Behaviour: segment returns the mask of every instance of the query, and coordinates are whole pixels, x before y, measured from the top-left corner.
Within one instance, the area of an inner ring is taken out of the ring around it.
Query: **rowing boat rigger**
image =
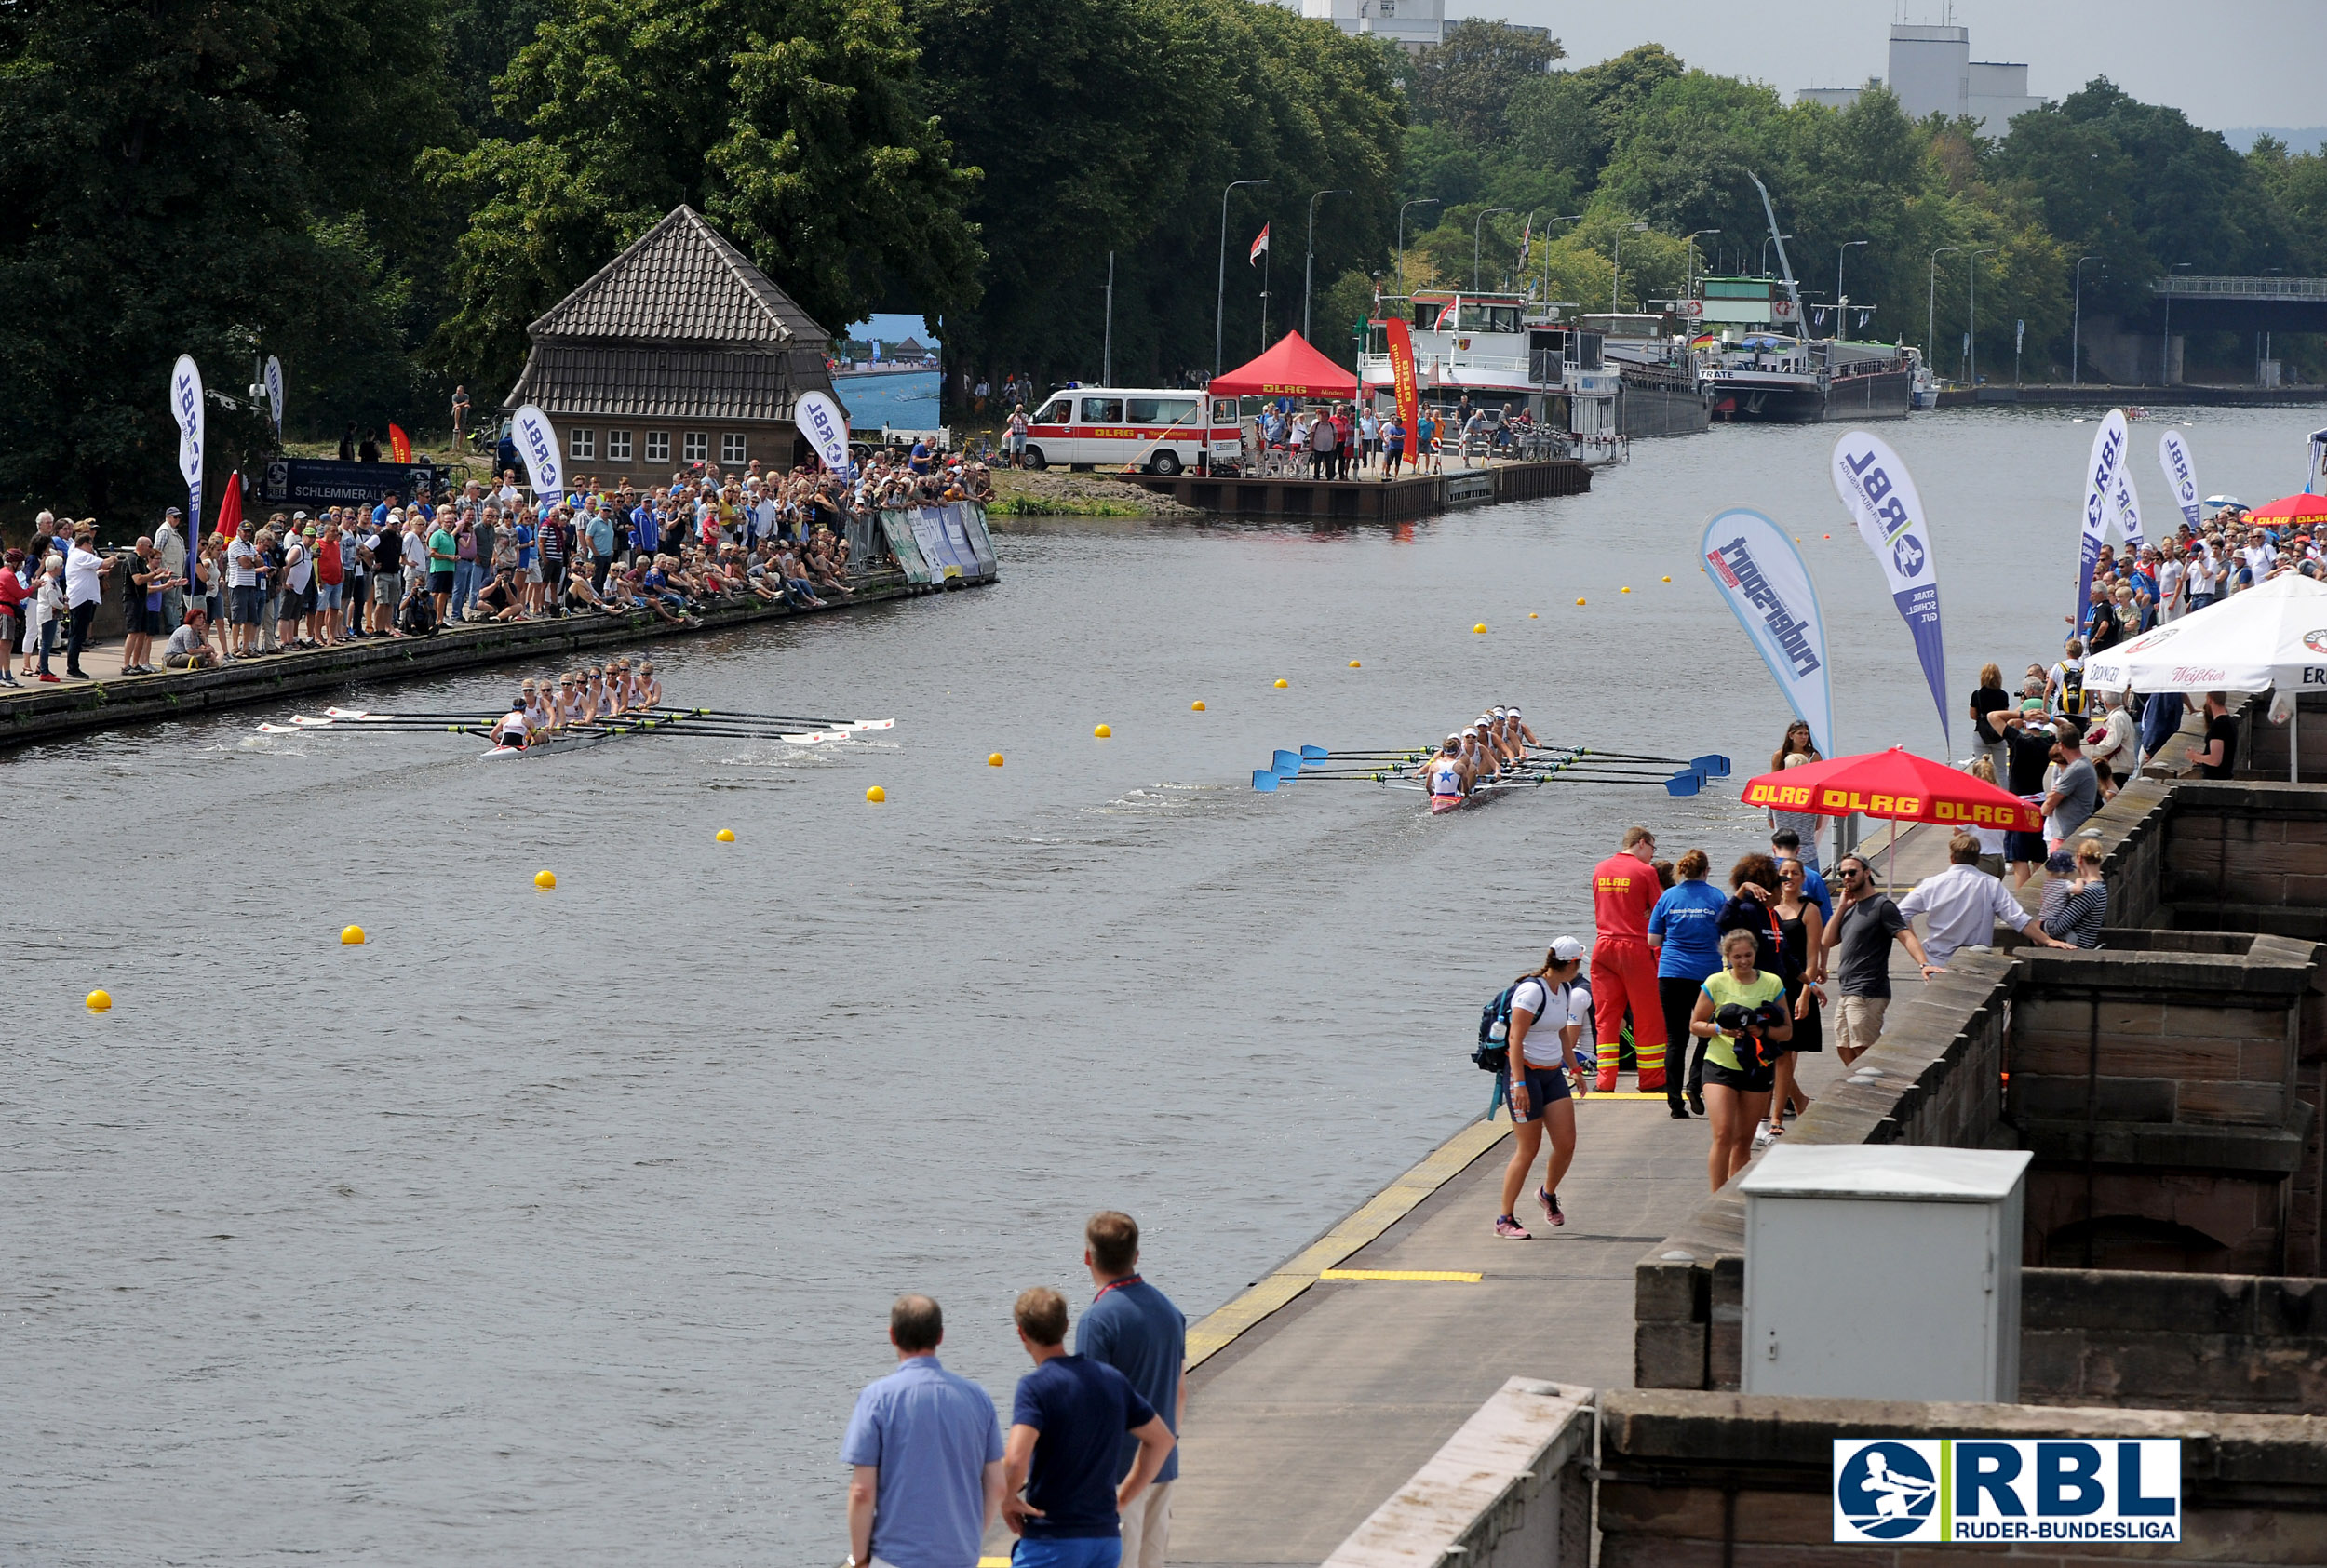
[[[1252,771],[1252,788],[1262,793],[1277,792],[1296,783],[1361,783],[1427,795],[1432,815],[1446,815],[1504,794],[1558,784],[1587,784],[1662,785],[1670,796],[1682,798],[1699,794],[1707,781],[1730,776],[1729,758],[1712,753],[1688,759],[1610,751],[1580,745],[1527,744],[1517,760],[1466,781],[1459,789],[1448,789],[1444,769],[1449,755],[1443,748],[1339,750],[1311,744],[1275,752],[1271,766]]]

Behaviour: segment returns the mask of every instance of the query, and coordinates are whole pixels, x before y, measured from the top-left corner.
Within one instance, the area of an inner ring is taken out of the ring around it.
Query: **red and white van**
[[[1239,399],[1208,397],[1201,389],[1145,389],[1075,386],[1055,392],[1030,418],[1026,452],[1028,465],[1040,469],[1052,465],[1120,469],[1129,466],[1166,476],[1197,467],[1208,450],[1211,472],[1233,471],[1242,451]]]

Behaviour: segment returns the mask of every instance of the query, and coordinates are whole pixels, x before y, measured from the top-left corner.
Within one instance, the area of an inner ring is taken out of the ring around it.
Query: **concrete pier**
[[[1200,475],[1187,471],[1176,476],[1125,475],[1125,479],[1200,510],[1258,517],[1330,521],[1395,521],[1428,516],[1463,505],[1589,492],[1592,469],[1577,459],[1493,463],[1391,480],[1311,480],[1306,478]]]

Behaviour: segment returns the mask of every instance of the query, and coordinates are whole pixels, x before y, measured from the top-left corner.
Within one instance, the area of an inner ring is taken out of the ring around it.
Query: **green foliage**
[[[410,250],[427,239],[432,207],[409,177],[413,155],[445,113],[434,8],[420,0],[80,0],[73,5],[0,7],[0,505],[98,514],[113,530],[183,492],[164,395],[175,355],[192,352],[213,387],[246,407],[210,406],[208,493],[261,447],[262,424],[242,396],[253,353],[277,352],[291,370],[290,407],[308,409],[330,382],[368,382],[372,397],[402,398],[411,377],[403,356]]]
[[[577,0],[540,26],[499,84],[498,112],[526,127],[523,139],[490,137],[462,154],[439,150],[424,161],[429,177],[474,205],[469,230],[457,240],[451,274],[455,303],[433,348],[440,363],[490,385],[508,383],[523,361],[525,325],[682,201],[708,215],[813,316],[837,329],[872,307],[893,285],[939,312],[975,299],[982,254],[963,211],[975,177],[957,168],[937,121],[917,111],[919,50],[894,0]]]
[[[1416,125],[1439,127],[1475,147],[1500,143],[1506,133],[1505,110],[1520,85],[1543,74],[1552,61],[1565,55],[1557,41],[1513,28],[1501,20],[1464,20],[1447,32],[1442,44],[1421,53],[1406,74],[1406,90]]]
[[[1231,181],[1266,179],[1268,185],[1236,191],[1228,202],[1225,363],[1237,365],[1260,351],[1259,272],[1244,256],[1262,222],[1272,224],[1271,335],[1298,327],[1311,194],[1338,189],[1316,204],[1315,275],[1321,282],[1388,253],[1402,112],[1388,57],[1371,43],[1272,6],[1217,0],[930,0],[916,18],[935,53],[958,69],[937,90],[964,157],[982,173],[972,208],[989,254],[984,300],[943,322],[949,357],[1050,381],[1099,374],[1108,250],[1116,251],[1114,372],[1118,382],[1170,382],[1211,369],[1223,189]]]

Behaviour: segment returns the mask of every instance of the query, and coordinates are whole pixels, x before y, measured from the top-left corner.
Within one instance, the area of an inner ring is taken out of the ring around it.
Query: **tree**
[[[1513,150],[1571,174],[1579,189],[1588,190],[1597,182],[1627,117],[1665,83],[1685,74],[1684,63],[1661,45],[1647,44],[1595,65],[1525,79],[1514,86],[1505,114]]]
[[[1543,73],[1565,53],[1557,40],[1500,21],[1469,18],[1447,32],[1442,44],[1421,51],[1406,79],[1415,124],[1441,127],[1475,149],[1500,144],[1506,133],[1505,110],[1520,84]]]
[[[691,203],[715,221],[814,317],[837,333],[895,287],[935,314],[974,300],[983,256],[963,211],[975,177],[956,167],[937,121],[916,112],[919,50],[894,0],[579,0],[543,23],[499,83],[498,113],[526,127],[523,140],[490,137],[464,153],[438,149],[424,166],[439,187],[464,195],[472,211],[451,268],[455,305],[431,349],[439,365],[490,385],[513,380],[525,353],[524,327],[678,204]]]
[[[0,321],[0,503],[93,512],[112,526],[182,492],[164,394],[174,356],[192,353],[212,388],[237,401],[254,352],[277,352],[293,379],[293,399],[332,377],[360,373],[397,396],[410,389],[403,336],[410,249],[425,242],[430,206],[410,177],[412,153],[442,114],[443,83],[431,0],[84,0],[74,6],[0,7],[0,296],[9,306]],[[262,445],[257,412],[214,401],[209,419],[212,484]]]

